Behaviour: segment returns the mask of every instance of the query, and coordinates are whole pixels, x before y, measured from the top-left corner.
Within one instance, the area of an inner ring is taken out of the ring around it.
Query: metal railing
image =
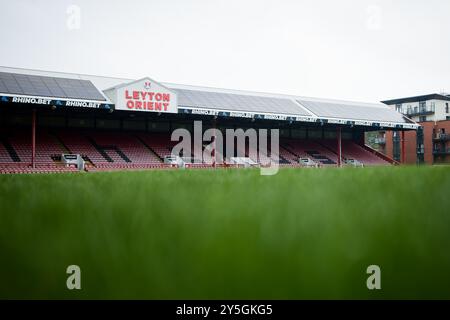
[[[434,140],[446,141],[450,140],[450,134],[443,133],[439,133],[434,136]]]
[[[450,154],[450,148],[437,148],[439,149],[434,149],[433,152],[434,155],[446,155]]]
[[[435,111],[435,106],[431,105],[432,106],[427,106],[423,107],[423,106],[411,108],[412,109],[407,109],[406,114],[406,115],[411,116],[429,115],[434,113]]]

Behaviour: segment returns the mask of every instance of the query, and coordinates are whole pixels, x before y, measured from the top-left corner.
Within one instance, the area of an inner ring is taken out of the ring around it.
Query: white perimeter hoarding
[[[175,92],[149,78],[145,78],[111,88],[104,91],[107,96],[112,100],[115,105],[115,110],[139,111],[146,112],[171,113],[178,113],[177,96]]]

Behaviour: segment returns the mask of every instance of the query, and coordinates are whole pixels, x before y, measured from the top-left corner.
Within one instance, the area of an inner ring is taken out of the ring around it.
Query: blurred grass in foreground
[[[332,169],[283,169],[275,176],[260,176],[258,170],[215,170],[158,171],[52,175],[18,175],[0,176],[0,298],[91,298],[192,299],[211,298],[252,299],[353,298],[367,299],[390,298],[450,298],[450,167],[403,167],[399,168]],[[66,267],[72,264],[81,266],[82,291],[66,289]],[[366,287],[366,267],[372,264],[381,266],[381,291],[369,291]]]

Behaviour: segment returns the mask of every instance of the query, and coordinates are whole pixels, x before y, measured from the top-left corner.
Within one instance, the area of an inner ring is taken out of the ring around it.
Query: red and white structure
[[[399,132],[417,130],[418,124],[386,105],[333,100],[192,86],[158,82],[148,77],[137,80],[0,67],[0,172],[46,172],[77,171],[60,157],[66,154],[81,155],[85,161],[87,171],[123,169],[145,169],[171,167],[163,160],[171,154],[171,149],[177,142],[171,141],[171,132],[178,127],[192,131],[194,120],[202,120],[204,129],[213,128],[217,130],[259,128],[280,129],[280,166],[300,166],[302,158],[321,166],[341,166],[345,164],[384,165],[395,163],[392,159],[366,146],[364,142],[364,132],[384,129]],[[251,146],[246,146],[245,155],[258,163],[258,152]],[[211,167],[201,163],[193,163],[192,167]],[[194,150],[185,157],[196,158]]]

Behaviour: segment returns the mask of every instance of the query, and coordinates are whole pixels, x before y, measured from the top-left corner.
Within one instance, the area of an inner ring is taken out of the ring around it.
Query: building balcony
[[[417,108],[407,110],[406,115],[410,117],[430,115],[435,113],[435,107],[430,107],[432,106],[428,107],[423,108],[423,107],[419,108],[415,107]]]
[[[432,138],[436,141],[449,141],[450,139],[450,134],[440,133],[437,134]]]
[[[437,149],[433,150],[433,155],[450,155],[450,148],[446,148],[448,149]]]

